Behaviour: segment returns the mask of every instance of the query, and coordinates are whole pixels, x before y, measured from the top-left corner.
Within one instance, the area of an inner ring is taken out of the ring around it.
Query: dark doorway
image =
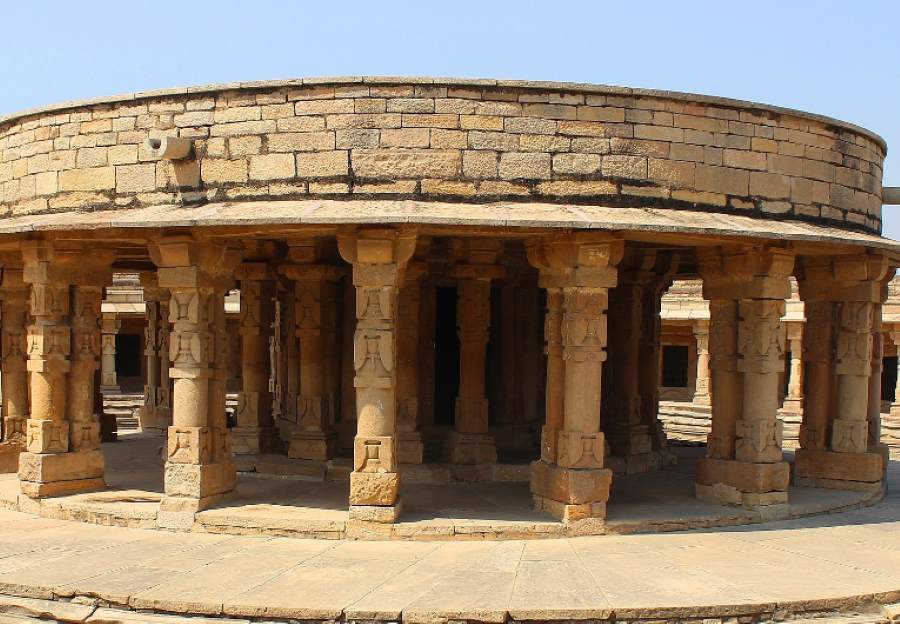
[[[895,399],[894,395],[897,381],[898,356],[883,357],[882,363],[883,367],[881,381],[881,400],[893,403]]]
[[[459,341],[457,333],[457,289],[453,287],[436,287],[435,351],[435,381],[434,385],[435,401],[435,424],[450,425],[454,424],[455,402],[459,388]]]
[[[675,345],[665,345],[663,348],[663,360],[662,383],[662,387],[685,388],[688,386],[688,370],[689,352],[687,346]]]
[[[116,334],[116,345],[115,364],[117,377],[141,377],[141,336],[134,334]]]

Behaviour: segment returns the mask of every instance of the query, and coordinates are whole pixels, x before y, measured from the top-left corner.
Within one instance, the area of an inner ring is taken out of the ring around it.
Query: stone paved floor
[[[759,525],[671,533],[533,540],[447,542],[339,541],[176,533],[101,526],[42,518],[0,510],[0,593],[42,598],[88,596],[135,608],[217,615],[310,619],[369,618],[431,623],[452,619],[500,622],[507,618],[526,619],[673,617],[707,617],[785,609],[854,608],[853,596],[875,596],[882,602],[900,601],[900,496],[891,492],[882,503],[862,510]],[[892,461],[890,471],[895,484],[900,478],[900,465]]]

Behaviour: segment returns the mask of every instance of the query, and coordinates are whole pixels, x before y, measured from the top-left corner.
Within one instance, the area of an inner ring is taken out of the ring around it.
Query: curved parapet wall
[[[381,198],[478,202],[503,200],[557,202],[618,207],[664,207],[808,221],[846,229],[880,232],[883,140],[868,131],[840,121],[775,107],[703,96],[575,84],[395,78],[352,78],[233,84],[132,95],[59,105],[0,118],[0,219],[20,215],[254,200]],[[147,139],[192,138],[193,150],[182,160],[163,160]]]

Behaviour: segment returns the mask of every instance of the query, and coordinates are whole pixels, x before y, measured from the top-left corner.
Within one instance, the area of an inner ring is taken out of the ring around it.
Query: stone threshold
[[[900,621],[900,590],[812,600],[747,604],[609,609],[602,610],[582,608],[493,612],[458,610],[448,611],[383,612],[355,612],[352,607],[344,609],[276,609],[244,608],[226,603],[177,603],[87,591],[78,593],[57,591],[52,588],[17,586],[4,588],[0,598],[0,622],[62,622],[92,624],[247,624],[253,622],[326,622],[348,624],[362,621],[376,623],[438,624],[466,622],[500,624],[526,622],[558,622],[587,621],[598,623],[637,624],[680,624],[687,622],[718,624],[789,622],[796,624],[874,624]]]

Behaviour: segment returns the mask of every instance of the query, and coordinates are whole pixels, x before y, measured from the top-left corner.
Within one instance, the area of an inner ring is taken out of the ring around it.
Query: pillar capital
[[[151,259],[158,268],[158,285],[163,288],[203,288],[230,289],[234,280],[234,270],[240,261],[240,250],[235,247],[213,242],[196,240],[187,235],[174,235],[159,238],[149,244],[148,248]]]
[[[791,294],[789,278],[794,267],[794,252],[788,248],[767,246],[718,246],[697,249],[698,270],[703,281],[703,296],[707,299],[789,299]]]
[[[528,262],[540,270],[539,285],[544,288],[574,286],[590,286],[604,288],[611,288],[617,285],[617,266],[624,256],[624,240],[606,232],[590,231],[555,235],[533,239],[526,243]]]
[[[235,267],[235,278],[240,281],[273,281],[278,279],[278,273],[273,265],[266,262],[253,262],[243,261]]]
[[[887,255],[878,253],[801,257],[798,268],[798,283],[800,296],[803,301],[852,301],[878,303],[885,301],[887,297],[887,284],[894,275],[896,267]]]

